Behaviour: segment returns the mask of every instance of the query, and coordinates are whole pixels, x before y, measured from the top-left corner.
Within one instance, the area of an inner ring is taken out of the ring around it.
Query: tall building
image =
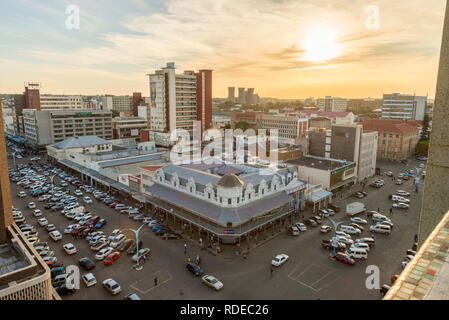
[[[112,112],[103,110],[42,110],[26,109],[23,112],[25,130],[24,137],[30,144],[37,148],[41,148],[47,145],[61,141],[74,136],[89,136],[94,135],[104,139],[113,139],[112,128]]]
[[[266,114],[260,113],[256,113],[257,129],[267,129],[267,133],[271,129],[277,129],[279,138],[290,139],[294,143],[295,139],[304,135],[308,129],[308,118],[301,118],[297,116],[288,116],[284,114],[276,115]]]
[[[40,91],[39,91],[41,86],[40,83],[29,82],[25,84],[25,94],[24,92],[25,98],[25,107],[28,109],[33,109],[40,110]]]
[[[140,106],[144,106],[145,104],[145,100],[140,92],[134,92],[132,98],[132,116],[138,116],[138,107]]]
[[[82,109],[84,108],[83,101],[83,97],[80,95],[40,95],[40,109],[36,110],[67,110]]]
[[[235,87],[228,87],[228,100],[232,102],[235,102]]]
[[[247,89],[246,98],[246,103],[249,104],[255,104],[256,102],[256,100],[254,92],[254,88],[249,88]]]
[[[211,128],[212,126],[212,70],[200,70],[196,73],[197,81],[196,85],[197,99],[197,120],[201,122],[202,132]]]
[[[427,103],[427,97],[411,95],[407,94],[394,93],[392,94],[383,94],[382,113],[382,119],[405,120],[423,120],[426,107]]]
[[[128,95],[124,96],[120,96],[106,95],[101,98],[102,102],[102,109],[105,110],[111,111],[115,111],[119,113],[124,113],[128,115],[131,115],[132,109],[133,99],[134,98]]]
[[[239,95],[238,98],[238,103],[244,105],[242,104],[246,104],[246,93],[245,88],[238,88]]]
[[[317,99],[317,106],[320,110],[324,111],[337,112],[346,112],[347,110],[347,106],[348,100],[343,98],[337,97],[326,96],[324,99],[320,98],[321,99]]]
[[[154,74],[149,74],[150,94],[150,126],[152,131],[162,133],[169,134],[176,129],[183,129],[193,133],[193,121],[201,120],[203,129],[211,128],[212,122],[212,70],[201,70],[197,73],[190,71],[185,71],[181,74],[176,74],[175,63],[168,63],[165,67],[160,70],[156,70]]]

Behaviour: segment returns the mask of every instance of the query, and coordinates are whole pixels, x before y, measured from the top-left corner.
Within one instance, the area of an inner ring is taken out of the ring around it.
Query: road
[[[387,185],[378,189],[367,186],[368,197],[361,199],[350,198],[334,201],[343,208],[349,202],[359,201],[364,202],[368,210],[379,210],[387,215],[392,202],[386,196],[400,189],[410,192],[411,207],[408,212],[396,210],[391,218],[395,225],[391,236],[375,235],[376,247],[371,250],[367,261],[358,260],[355,266],[350,266],[331,260],[328,256],[330,252],[320,248],[320,240],[330,238],[330,234],[322,235],[317,228],[311,228],[297,237],[282,234],[256,249],[244,260],[240,257],[226,259],[222,256],[214,256],[187,241],[188,255],[183,254],[184,240],[171,240],[165,241],[155,236],[148,227],[141,238],[145,247],[151,248],[152,253],[141,271],[133,270],[130,258],[124,253],[113,266],[104,266],[100,260],[93,272],[99,282],[95,287],[87,288],[81,283],[81,289],[73,295],[63,299],[121,299],[127,294],[135,292],[143,299],[275,299],[381,299],[377,290],[370,290],[365,287],[366,267],[370,265],[378,266],[380,270],[380,284],[389,283],[391,276],[401,271],[400,263],[406,252],[413,244],[413,237],[417,232],[423,185],[421,180],[419,192],[415,193],[412,181],[405,181],[403,186],[397,186],[387,177],[382,177]],[[37,224],[37,220],[26,206],[29,201],[35,201],[50,223],[55,224],[61,233],[72,221],[57,212],[51,212],[43,208],[43,203],[30,196],[20,200],[15,194],[22,189],[12,182],[11,189],[14,206],[22,211],[28,222],[36,226],[41,241],[48,241],[51,248],[65,265],[76,264],[80,258],[86,256],[94,260],[94,255],[85,239],[75,239],[70,235],[63,234],[63,240],[55,243],[49,238],[46,230]],[[93,199],[93,203],[86,205],[93,213],[107,219],[107,224],[103,229],[107,235],[114,229],[138,228],[141,224]],[[185,268],[186,256],[194,257],[200,253],[205,273],[214,275],[224,283],[224,289],[216,293],[201,283],[200,279],[192,276]],[[111,296],[102,286],[101,282],[110,276],[121,284],[123,291],[117,296]],[[270,277],[270,261],[278,253],[285,253],[291,257],[284,265],[276,269]],[[392,170],[395,175],[412,166],[386,162],[377,164],[383,170]],[[78,248],[78,253],[69,257],[62,249],[62,244],[71,242]],[[335,221],[348,220],[343,211],[334,216]],[[361,236],[370,236],[369,224]],[[357,185],[348,194],[361,189]],[[158,286],[154,285],[154,277],[158,277]],[[59,184],[59,176],[55,180],[55,185]],[[27,159],[17,161],[27,163]],[[132,237],[131,233],[127,231],[127,236]]]

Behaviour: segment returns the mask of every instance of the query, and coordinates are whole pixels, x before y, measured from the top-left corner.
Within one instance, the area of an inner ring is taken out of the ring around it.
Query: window
[[[240,198],[238,196],[237,201],[238,204],[240,202]]]
[[[248,196],[248,200],[251,200],[251,194],[249,192]]]
[[[228,200],[228,204],[231,204],[232,199],[230,197]]]
[[[220,203],[222,203],[222,197],[220,197]]]
[[[211,193],[208,193],[208,199],[211,199]]]

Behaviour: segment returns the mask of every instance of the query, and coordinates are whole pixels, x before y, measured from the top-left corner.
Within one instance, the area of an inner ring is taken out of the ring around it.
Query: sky
[[[41,0],[1,0],[0,5],[0,93],[22,93],[25,81],[39,81],[42,85],[41,93],[51,94],[101,94],[130,95],[134,92],[141,92],[145,96],[149,96],[148,74],[174,61],[179,74],[184,70],[213,69],[213,97],[227,97],[227,87],[252,87],[262,97],[291,98],[323,97],[329,95],[349,98],[381,97],[383,93],[414,93],[434,98],[442,34],[445,0],[201,0]],[[79,9],[79,29],[66,27],[75,21],[73,11],[65,11],[71,5]]]

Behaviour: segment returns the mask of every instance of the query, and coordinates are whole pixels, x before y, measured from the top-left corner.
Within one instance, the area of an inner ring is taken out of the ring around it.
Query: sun
[[[306,50],[305,59],[309,61],[314,61],[316,62],[328,60],[337,56],[340,52],[340,48],[336,40],[335,32],[330,29],[317,29],[308,34],[304,42],[304,49]]]

